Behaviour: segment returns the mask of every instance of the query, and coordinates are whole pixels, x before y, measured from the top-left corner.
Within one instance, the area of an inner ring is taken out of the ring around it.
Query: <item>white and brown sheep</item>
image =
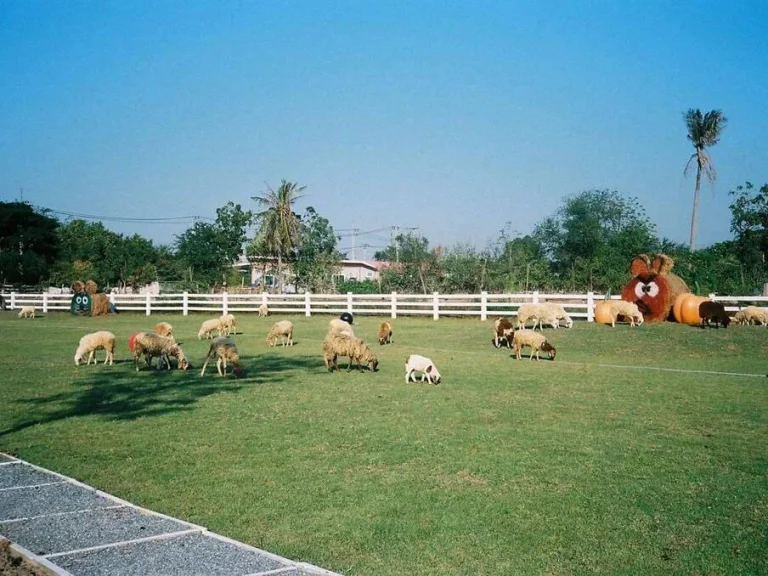
[[[493,332],[494,336],[493,343],[496,348],[500,348],[503,342],[508,348],[511,348],[511,339],[515,329],[511,321],[505,318],[498,317],[494,322],[494,327]]]
[[[606,300],[606,307],[611,319],[611,326],[614,327],[618,317],[622,316],[629,321],[631,326],[639,326],[643,324],[644,318],[637,305],[637,304],[623,300]]]
[[[218,335],[221,336],[223,330],[222,323],[220,318],[206,320],[202,323],[197,335],[199,340],[203,339],[204,336],[207,339],[213,338],[213,332],[218,332]]]
[[[380,346],[381,345],[392,343],[392,333],[393,335],[392,324],[388,321],[383,321],[379,327],[378,334],[378,338]]]
[[[154,333],[162,336],[170,338],[174,338],[173,331],[173,327],[170,323],[166,322],[157,323],[153,329]]]
[[[171,355],[177,359],[178,368],[184,370],[189,369],[189,364],[180,346],[176,343],[174,339],[153,333],[141,332],[135,335],[133,351],[133,360],[137,371],[139,371],[139,359],[143,354],[147,362],[151,367],[151,359],[156,356],[159,356],[158,365],[158,369],[162,368],[165,363],[170,371],[171,366],[170,359]]]
[[[236,333],[236,319],[234,315],[230,313],[226,313],[228,314],[224,314],[220,317],[221,325],[221,336],[228,336]]]
[[[437,368],[432,360],[426,357],[412,353],[407,359],[405,363],[405,380],[406,384],[410,382],[412,378],[416,382],[416,372],[421,372],[421,382],[427,381],[436,385],[441,382],[441,376]]]
[[[18,318],[35,318],[35,308],[32,306],[26,306],[21,308],[18,314]]]
[[[243,371],[240,364],[239,353],[236,344],[228,337],[217,337],[211,342],[207,356],[201,371],[200,376],[204,376],[209,361],[215,358],[217,359],[216,365],[219,376],[226,376],[228,362],[232,365],[232,373],[237,377],[243,376]]]
[[[261,317],[267,317],[269,314],[269,310],[267,304],[263,303],[259,306],[258,311],[258,316]]]
[[[350,337],[355,337],[353,329],[351,325],[345,321],[338,318],[333,318],[329,323],[328,334],[337,333],[346,335]]]
[[[547,352],[551,360],[555,360],[556,352],[554,347],[549,343],[544,335],[528,329],[521,329],[514,333],[512,345],[514,353],[517,359],[521,359],[521,349],[529,345],[531,351],[529,359],[533,359],[534,353],[538,362],[539,358],[539,351]]]
[[[378,365],[378,358],[363,341],[362,339],[348,336],[342,333],[329,333],[323,341],[323,355],[326,368],[331,371],[338,370],[337,357],[348,357],[349,361],[348,370],[351,370],[354,364],[360,369],[363,365],[367,365],[372,372],[376,372]]]
[[[699,316],[701,320],[701,327],[705,328],[711,325],[710,322],[714,321],[715,326],[719,328],[720,324],[725,328],[727,328],[731,321],[730,317],[726,311],[723,303],[719,302],[706,301],[699,304]]]
[[[748,325],[753,323],[764,326],[768,326],[768,307],[748,306],[736,312],[733,318],[734,323],[739,324],[744,324]]]
[[[106,353],[104,364],[113,364],[115,345],[115,337],[113,333],[106,331],[99,331],[84,336],[80,339],[79,344],[74,357],[75,364],[79,365],[80,361],[84,359],[85,355],[88,354],[87,363],[88,366],[92,359],[96,365],[95,350],[104,349]]]
[[[280,338],[282,346],[293,346],[293,341],[292,337],[293,329],[293,323],[287,320],[283,320],[275,323],[270,330],[266,338],[266,342],[268,346],[274,347],[278,338]]]

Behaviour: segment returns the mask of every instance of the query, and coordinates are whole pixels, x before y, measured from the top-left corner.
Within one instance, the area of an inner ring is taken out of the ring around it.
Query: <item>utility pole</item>
[[[353,230],[352,228],[352,242],[353,260],[357,260],[357,236],[360,230],[358,228],[354,228]]]

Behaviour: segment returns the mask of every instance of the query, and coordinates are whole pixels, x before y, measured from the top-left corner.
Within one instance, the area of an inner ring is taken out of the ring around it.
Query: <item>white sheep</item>
[[[573,325],[573,321],[561,304],[553,302],[548,302],[541,305],[544,311],[544,318],[555,328],[559,327],[561,321],[564,321],[566,328],[570,329]]]
[[[293,323],[287,320],[279,321],[274,324],[267,336],[266,341],[269,346],[274,347],[277,339],[279,337],[283,346],[293,346],[292,331],[293,333]]]
[[[329,323],[328,334],[337,333],[346,335],[350,337],[355,337],[353,329],[351,325],[345,321],[338,318],[333,318]]]
[[[535,330],[541,319],[547,315],[546,311],[542,304],[534,303],[527,303],[520,306],[517,311],[517,329],[526,328],[526,325],[529,320],[533,320],[533,329]]]
[[[325,365],[331,371],[338,370],[337,359],[340,356],[349,358],[348,370],[351,370],[353,365],[360,367],[366,363],[372,372],[376,372],[378,365],[378,360],[376,356],[361,339],[349,336],[345,333],[335,332],[329,332],[323,342],[323,353]]]
[[[258,316],[261,317],[266,317],[270,314],[269,313],[268,307],[266,303],[263,303],[259,306],[258,311]]]
[[[18,314],[18,318],[35,318],[35,308],[32,306],[26,306],[21,308]]]
[[[80,339],[79,344],[74,357],[75,364],[79,365],[80,361],[84,359],[86,353],[88,354],[87,365],[91,363],[92,359],[96,365],[95,350],[104,349],[106,353],[104,364],[113,364],[113,360],[115,347],[115,337],[113,333],[106,331],[99,331],[84,336]]]
[[[531,351],[529,359],[533,359],[534,353],[538,362],[539,358],[539,352],[540,350],[548,353],[550,359],[555,360],[556,351],[554,347],[549,343],[544,335],[528,329],[520,329],[514,333],[512,345],[516,358],[521,360],[521,351],[523,347],[527,346],[531,347]]]
[[[733,318],[733,322],[737,324],[749,324],[753,323],[764,326],[768,326],[768,308],[764,307],[748,306],[736,312]]]
[[[198,339],[200,340],[204,337],[207,339],[213,338],[213,333],[214,331],[218,332],[218,335],[221,336],[223,331],[222,323],[220,318],[205,320],[202,324],[198,332]]]
[[[441,381],[441,376],[437,368],[432,360],[423,356],[415,354],[411,354],[407,359],[405,363],[405,380],[406,384],[410,382],[412,377],[414,382],[416,379],[415,372],[421,372],[421,382],[427,381],[430,383],[439,384]]]
[[[228,337],[217,337],[211,342],[207,356],[202,368],[200,376],[204,376],[207,365],[213,358],[217,358],[217,371],[220,376],[225,376],[228,362],[232,364],[232,372],[237,377],[242,376],[243,372],[240,364],[239,353],[236,344]]]
[[[631,326],[639,326],[643,324],[644,320],[643,316],[638,307],[635,303],[622,300],[606,300],[606,305],[611,317],[611,324],[614,328],[618,316],[623,316],[629,320]]]
[[[139,371],[138,359],[143,355],[150,366],[152,357],[158,356],[158,370],[165,364],[170,371],[171,366],[170,359],[171,355],[176,358],[178,363],[178,368],[185,370],[189,368],[189,364],[181,348],[172,337],[166,337],[154,333],[142,332],[135,335],[134,343],[133,356],[134,363],[137,371]]]
[[[220,319],[222,328],[221,331],[221,335],[226,336],[236,333],[236,319],[234,315],[230,313],[221,316]]]

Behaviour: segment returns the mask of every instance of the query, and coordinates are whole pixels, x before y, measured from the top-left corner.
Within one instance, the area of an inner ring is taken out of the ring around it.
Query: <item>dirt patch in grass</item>
[[[51,572],[46,569],[33,564],[10,548],[10,541],[0,541],[0,573],[4,576],[50,576]]]

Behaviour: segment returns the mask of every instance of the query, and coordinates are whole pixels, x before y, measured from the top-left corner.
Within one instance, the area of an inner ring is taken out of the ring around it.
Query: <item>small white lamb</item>
[[[230,313],[222,315],[220,318],[221,324],[221,335],[226,336],[236,333],[236,319],[234,315]]]
[[[426,357],[420,355],[412,354],[407,358],[405,365],[405,380],[406,384],[410,382],[412,377],[416,382],[415,372],[422,372],[421,382],[427,381],[436,385],[441,382],[441,376],[437,368],[432,360]]]
[[[292,336],[293,326],[292,322],[286,320],[275,322],[268,334],[266,340],[267,344],[273,348],[276,344],[277,339],[279,337],[283,346],[293,346],[293,341]]]
[[[269,315],[269,312],[267,304],[263,303],[259,306],[258,311],[258,316],[261,317],[265,317]]]
[[[35,308],[32,306],[27,306],[21,308],[18,315],[18,318],[35,318]]]
[[[204,337],[210,339],[214,337],[213,334],[214,331],[218,332],[218,335],[221,336],[223,330],[222,323],[220,317],[215,319],[210,319],[203,322],[198,332],[198,339],[200,340]]]
[[[95,351],[103,348],[106,352],[104,364],[113,364],[113,360],[115,347],[115,337],[113,333],[106,331],[99,331],[84,336],[80,339],[79,344],[74,357],[75,364],[79,365],[80,361],[84,359],[86,353],[88,354],[87,365],[91,363],[92,359],[96,365]]]

